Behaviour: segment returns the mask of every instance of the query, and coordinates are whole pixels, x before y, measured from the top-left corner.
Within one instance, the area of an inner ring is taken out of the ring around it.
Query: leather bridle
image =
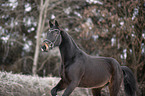
[[[60,30],[59,29],[50,29],[52,30],[49,29],[50,34],[52,31],[56,31],[57,30],[58,32],[58,33],[54,41],[49,40],[47,39],[43,41],[43,42],[47,44],[48,48],[51,49],[53,48],[57,40],[60,35]]]

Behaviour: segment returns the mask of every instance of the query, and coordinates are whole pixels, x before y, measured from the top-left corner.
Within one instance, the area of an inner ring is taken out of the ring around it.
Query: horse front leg
[[[61,79],[57,85],[51,90],[51,94],[52,96],[56,96],[57,95],[57,91],[60,91],[66,88],[67,86],[67,84]]]
[[[69,96],[72,92],[78,85],[78,81],[72,81],[68,86],[67,88],[64,92],[62,96]]]

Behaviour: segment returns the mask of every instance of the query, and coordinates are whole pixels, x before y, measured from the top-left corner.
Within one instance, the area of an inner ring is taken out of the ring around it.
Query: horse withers
[[[57,46],[58,46],[61,54],[61,59],[62,61],[60,69],[60,73],[61,79],[59,82],[51,91],[52,96],[56,96],[58,91],[65,90],[62,96],[69,96],[76,87],[78,87],[91,88],[93,96],[101,96],[101,89],[105,86],[109,86],[110,96],[117,96],[120,89],[120,87],[123,80],[124,82],[124,86],[125,92],[127,96],[136,96],[136,81],[134,77],[133,73],[128,67],[124,66],[120,66],[120,64],[114,58],[106,57],[101,57],[91,56],[87,54],[79,48],[70,35],[66,32],[60,28],[57,21],[56,20],[54,25],[49,21],[50,28],[48,32],[47,33],[47,37],[44,41],[41,48],[42,51],[49,51],[47,50],[52,49]]]

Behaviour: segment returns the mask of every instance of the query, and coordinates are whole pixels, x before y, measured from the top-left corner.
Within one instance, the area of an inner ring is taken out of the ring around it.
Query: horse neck
[[[63,31],[61,32],[62,40],[62,41],[59,47],[61,55],[61,56],[63,63],[64,63],[73,58],[79,50],[78,46],[76,44],[73,40],[70,35]]]

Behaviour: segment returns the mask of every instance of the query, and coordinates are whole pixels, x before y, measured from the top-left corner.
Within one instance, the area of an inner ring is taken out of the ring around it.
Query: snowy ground
[[[19,74],[15,74],[4,72],[0,72],[0,96],[51,96],[50,91],[57,83],[60,79],[61,78],[53,77],[43,77],[45,78],[35,76],[23,75]],[[71,95],[72,96],[92,96],[91,93],[92,92],[88,89],[76,88]],[[102,92],[105,96],[108,96],[108,89],[107,87],[103,89]],[[61,96],[62,92],[59,92],[58,96]]]

